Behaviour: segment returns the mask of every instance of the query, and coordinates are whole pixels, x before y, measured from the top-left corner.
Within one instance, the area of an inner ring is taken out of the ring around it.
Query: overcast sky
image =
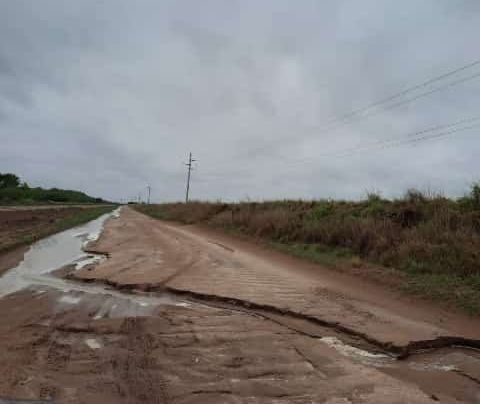
[[[15,172],[32,185],[78,189],[93,195],[118,200],[136,195],[151,183],[154,201],[183,199],[185,183],[185,161],[190,150],[198,161],[192,176],[192,197],[197,199],[358,198],[375,189],[385,196],[397,196],[411,186],[460,196],[474,179],[480,179],[480,126],[433,140],[379,148],[370,144],[480,115],[480,78],[466,79],[480,72],[480,64],[407,95],[411,96],[463,78],[467,80],[394,108],[378,108],[345,124],[327,126],[333,119],[480,58],[480,2],[476,0],[315,0],[189,0],[0,0],[0,172]],[[345,154],[350,147],[361,151]]]

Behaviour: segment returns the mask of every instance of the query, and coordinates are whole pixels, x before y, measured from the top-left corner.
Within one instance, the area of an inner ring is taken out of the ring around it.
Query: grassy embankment
[[[258,238],[281,250],[319,263],[325,266],[355,273],[416,294],[457,306],[472,314],[480,314],[480,186],[475,185],[468,196],[454,200],[439,196],[428,196],[411,189],[402,199],[388,200],[370,194],[366,200],[356,202],[327,200],[311,201],[280,201],[256,203],[250,202],[232,204],[199,202],[156,205],[138,205],[136,209],[155,218],[208,225]]]
[[[39,226],[34,227],[26,234],[21,233],[1,243],[0,244],[0,254],[10,251],[18,247],[29,245],[38,240],[53,234],[85,223],[95,219],[113,210],[116,206],[111,205],[107,206],[90,207],[81,209],[79,208],[73,210],[63,217],[56,220],[50,221]],[[72,208],[64,208],[66,211]]]

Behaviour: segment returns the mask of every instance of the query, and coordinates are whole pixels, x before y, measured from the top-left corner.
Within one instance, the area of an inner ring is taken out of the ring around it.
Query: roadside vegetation
[[[416,190],[410,190],[401,198],[393,200],[384,199],[379,194],[369,194],[363,201],[344,201],[324,200],[312,201],[292,200],[263,202],[221,203],[198,202],[155,205],[137,205],[136,209],[155,218],[178,221],[188,224],[205,224],[257,238],[281,250],[322,264],[329,267],[348,271],[377,280],[422,296],[458,306],[472,314],[480,314],[480,184],[474,184],[468,194],[458,199],[450,199],[440,195],[429,195]]]
[[[0,211],[0,254],[7,252],[21,246],[29,245],[40,239],[50,235],[82,224],[97,218],[113,210],[116,206],[110,205],[109,206],[87,207],[81,208],[77,207],[42,209],[36,210]]]
[[[66,190],[54,188],[50,189],[44,189],[40,187],[31,188],[26,182],[21,182],[20,178],[14,174],[10,173],[4,174],[0,173],[0,205],[18,205],[51,204],[57,203],[66,204],[77,204],[106,203],[100,198],[91,197],[82,192],[70,190]]]

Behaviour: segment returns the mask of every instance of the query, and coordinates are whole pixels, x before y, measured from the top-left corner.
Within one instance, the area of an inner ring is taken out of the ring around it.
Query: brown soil
[[[60,403],[428,403],[480,402],[480,354],[475,350],[456,347],[458,343],[475,344],[480,335],[478,321],[398,294],[392,295],[380,287],[346,274],[340,274],[233,238],[196,228],[165,224],[125,208],[119,219],[109,220],[101,239],[89,249],[109,254],[108,259],[95,267],[73,272],[67,270],[56,272],[83,281],[105,283],[124,291],[122,295],[63,291],[37,286],[0,299],[0,399],[54,400]],[[143,296],[160,301],[147,303],[137,300]],[[404,353],[402,360],[394,359],[397,353]]]
[[[15,267],[23,259],[24,253],[28,250],[28,246],[20,246],[4,253],[0,253],[0,276],[9,269]]]
[[[433,403],[432,395],[447,403],[457,402],[442,385],[430,386],[425,390],[402,380],[409,376],[388,375],[384,370],[348,358],[317,339],[306,336],[280,324],[234,310],[191,304],[185,306],[165,305],[152,309],[148,316],[133,317],[112,311],[97,315],[111,298],[103,296],[75,294],[76,302],[62,300],[65,294],[57,291],[28,289],[1,301],[0,348],[0,395],[5,398],[47,400],[63,403],[306,403],[316,402],[337,403]],[[468,402],[476,397],[476,384],[463,376],[443,374],[438,378],[451,387],[460,383],[455,392],[457,397]],[[420,376],[432,377],[425,370]]]
[[[0,246],[4,246],[14,241],[33,234],[42,226],[49,225],[60,219],[65,218],[79,211],[80,208],[61,209],[57,208],[49,209],[21,210],[0,210]]]

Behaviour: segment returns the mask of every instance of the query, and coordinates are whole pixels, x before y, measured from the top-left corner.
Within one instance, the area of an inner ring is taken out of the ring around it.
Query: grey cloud
[[[480,144],[474,130],[436,141],[362,153],[340,158],[334,155],[340,150],[472,116],[478,112],[479,78],[411,104],[325,131],[325,123],[335,117],[475,59],[479,30],[477,1],[353,1],[221,1],[87,0],[79,2],[59,0],[0,0],[0,171],[16,171],[31,183],[76,188],[107,198],[128,198],[152,184],[156,201],[183,198],[186,154],[191,150],[200,162],[193,174],[192,196],[207,199],[328,197],[359,198],[368,190],[379,189],[386,195],[398,195],[410,186],[428,187],[459,196],[480,171],[475,153]]]

